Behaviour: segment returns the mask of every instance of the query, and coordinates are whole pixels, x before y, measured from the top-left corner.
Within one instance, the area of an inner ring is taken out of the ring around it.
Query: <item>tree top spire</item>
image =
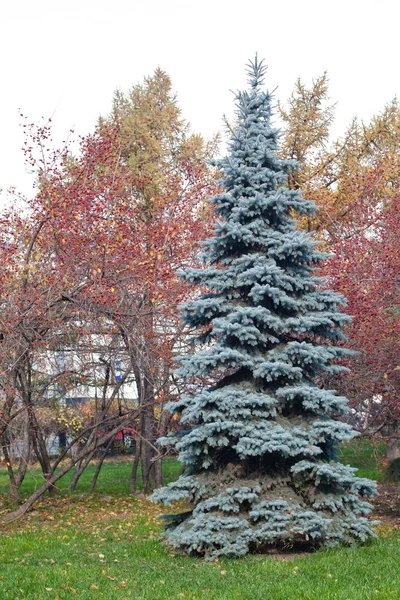
[[[246,66],[247,67],[246,72],[248,76],[248,81],[252,88],[256,88],[264,84],[265,74],[267,70],[267,65],[264,64],[264,60],[259,61],[257,52],[255,56],[254,62],[250,60],[249,61]]]

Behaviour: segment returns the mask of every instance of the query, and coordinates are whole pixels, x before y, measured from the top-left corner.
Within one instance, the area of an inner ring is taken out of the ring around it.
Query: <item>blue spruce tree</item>
[[[343,339],[342,327],[347,318],[337,307],[345,301],[337,293],[324,289],[312,270],[327,256],[316,249],[316,242],[297,228],[293,214],[310,215],[316,210],[314,204],[285,186],[288,171],[297,165],[277,157],[278,131],[271,126],[271,96],[263,91],[265,68],[257,59],[249,65],[249,90],[236,95],[238,124],[232,131],[229,156],[221,161],[225,191],[210,199],[219,218],[214,234],[205,244],[205,269],[187,269],[182,276],[211,291],[184,305],[185,322],[201,331],[201,348],[194,354],[181,357],[178,375],[187,380],[201,376],[214,377],[215,384],[185,396],[171,407],[188,429],[159,441],[175,447],[186,470],[177,481],[156,492],[153,498],[166,504],[182,499],[188,500],[194,507],[190,512],[170,517],[165,534],[171,545],[192,554],[202,554],[211,559],[221,555],[241,556],[250,551],[262,551],[269,547],[316,546],[363,540],[373,533],[366,517],[372,507],[365,499],[375,494],[374,482],[355,476],[355,469],[336,462],[334,452],[338,442],[350,440],[355,435],[350,426],[334,418],[346,413],[346,399],[316,385],[315,380],[319,372],[338,373],[342,368],[337,362],[347,351],[332,344]]]

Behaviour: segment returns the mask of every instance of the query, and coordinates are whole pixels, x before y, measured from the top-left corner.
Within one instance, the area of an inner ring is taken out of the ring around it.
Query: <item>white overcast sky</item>
[[[0,0],[0,79],[2,86],[0,106],[0,189],[15,186],[26,194],[30,194],[33,178],[26,170],[21,150],[22,138],[18,108],[32,121],[53,116],[56,140],[64,139],[71,127],[81,134],[92,130],[98,115],[109,112],[113,92],[116,88],[127,89],[159,66],[170,74],[184,116],[191,122],[193,129],[207,137],[222,129],[222,114],[232,115],[232,90],[244,87],[246,79],[244,72],[245,63],[257,53],[269,65],[267,83],[269,89],[277,88],[275,96],[283,101],[287,98],[299,76],[307,83],[327,70],[329,75],[331,100],[338,102],[335,134],[340,134],[355,114],[367,120],[395,96],[400,96],[399,37],[400,2],[393,0],[199,0]]]

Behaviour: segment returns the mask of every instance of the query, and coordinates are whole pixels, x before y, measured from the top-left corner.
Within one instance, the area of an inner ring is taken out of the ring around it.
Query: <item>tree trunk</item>
[[[19,491],[19,489],[25,477],[28,466],[28,465],[30,458],[30,445],[20,458],[18,469],[16,475],[16,484]]]
[[[29,407],[29,422],[31,439],[34,452],[41,466],[44,479],[47,480],[50,478],[52,471],[50,458],[47,450],[46,443],[32,407]],[[49,487],[49,496],[52,497],[56,495],[57,491],[55,487]]]
[[[169,414],[166,410],[162,410],[159,420],[158,429],[158,437],[163,437],[166,435],[168,422],[170,417],[170,412]],[[157,488],[161,488],[163,485],[163,479],[162,470],[163,460],[161,459],[156,461],[155,466],[155,479]]]
[[[68,488],[70,491],[74,491],[81,476],[87,467],[93,457],[94,451],[92,451],[75,466],[73,475],[70,483]]]
[[[21,497],[19,491],[19,489],[24,479],[30,458],[31,448],[31,444],[28,427],[26,422],[22,447],[22,451],[16,472],[14,471],[10,449],[10,441],[7,432],[5,433],[1,442],[8,473],[10,482],[9,494],[12,499],[17,502],[21,502]]]
[[[135,494],[137,490],[137,472],[141,454],[141,449],[142,441],[143,440],[139,439],[136,444],[136,449],[133,463],[132,468],[130,480],[130,493]]]
[[[397,458],[400,458],[400,451],[399,440],[394,438],[390,439],[389,439],[386,445],[386,458],[390,461],[391,461]]]
[[[11,456],[9,452],[9,442],[4,435],[2,442],[2,447],[5,460],[7,467],[8,474],[9,478],[9,494],[10,498],[16,502],[21,502],[21,497],[18,490],[18,487],[11,460]]]
[[[21,485],[25,477],[26,472],[31,459],[31,453],[32,447],[30,435],[29,430],[29,424],[28,419],[25,419],[25,425],[23,441],[23,450],[20,457],[18,469],[16,475],[16,481],[18,489]]]
[[[143,487],[144,493],[149,493],[153,487],[152,484],[155,479],[155,466],[152,460],[154,455],[154,451],[152,447],[148,442],[154,443],[155,429],[154,400],[154,391],[150,379],[149,381],[145,374],[144,397],[144,401],[142,407],[142,412],[140,421],[141,425],[140,435],[144,438],[141,447],[141,460]]]
[[[155,468],[155,483],[157,488],[161,488],[163,486],[162,469],[162,459],[158,459],[154,464]]]
[[[106,435],[104,435],[96,440],[90,450],[85,448],[83,449],[65,465],[58,471],[53,473],[43,484],[43,485],[28,498],[24,502],[17,510],[7,514],[0,518],[0,522],[11,522],[20,518],[29,510],[34,503],[38,500],[62,477],[78,463],[85,459],[88,454],[93,453],[96,449],[109,441],[110,437],[114,438],[120,429],[120,424]]]
[[[94,490],[96,485],[97,481],[99,475],[106,456],[114,440],[114,438],[110,438],[110,439],[98,463],[90,486],[89,493],[93,493]]]
[[[152,488],[152,483],[155,479],[155,467],[152,459],[154,455],[154,451],[152,447],[148,442],[153,444],[155,435],[155,423],[154,404],[155,406],[153,379],[149,369],[142,366],[140,372],[135,371],[136,378],[139,383],[138,388],[140,409],[139,426],[140,443],[135,454],[135,458],[133,467],[135,482],[133,486],[131,477],[131,492],[136,491],[137,467],[136,461],[140,460],[144,493],[150,492]]]
[[[83,458],[82,461],[81,461],[75,465],[71,480],[69,485],[68,488],[70,491],[74,491],[75,489],[81,473],[82,473],[82,468]]]
[[[135,494],[137,487],[137,473],[139,462],[141,466],[143,489],[145,493],[151,492],[152,484],[156,478],[156,470],[152,459],[154,455],[153,447],[148,442],[154,445],[155,431],[155,403],[154,374],[152,367],[155,359],[152,351],[151,334],[139,344],[136,339],[134,344],[125,329],[121,330],[128,350],[130,354],[132,367],[135,377],[138,394],[138,402],[140,409],[138,429],[140,442],[136,450],[132,470],[130,485],[131,492]],[[143,299],[143,306],[147,308],[150,316],[147,326],[149,332],[154,332],[153,314],[153,306],[147,294]]]
[[[397,458],[400,458],[400,452],[399,437],[400,431],[399,424],[396,420],[388,425],[388,430],[387,428],[388,436],[386,447],[386,457],[389,462]]]

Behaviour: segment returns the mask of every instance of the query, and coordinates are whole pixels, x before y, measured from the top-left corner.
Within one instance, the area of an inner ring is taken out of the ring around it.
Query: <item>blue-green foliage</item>
[[[181,416],[181,422],[187,429],[160,441],[177,449],[187,471],[176,482],[155,493],[154,498],[167,504],[185,498],[194,505],[194,510],[175,520],[165,533],[173,547],[212,558],[221,555],[240,556],[268,545],[284,546],[298,544],[329,545],[372,536],[371,525],[365,517],[371,507],[363,498],[375,494],[375,483],[355,476],[354,470],[332,460],[332,454],[339,441],[350,439],[355,435],[349,426],[337,419],[346,412],[346,399],[316,386],[314,377],[320,372],[337,373],[344,369],[336,362],[348,353],[332,343],[343,339],[342,327],[348,318],[337,307],[345,301],[337,293],[324,289],[312,269],[327,256],[315,248],[316,244],[309,235],[297,229],[293,214],[311,215],[316,207],[285,185],[288,171],[297,165],[277,157],[278,131],[271,126],[271,98],[262,88],[265,67],[256,60],[249,68],[250,90],[236,94],[238,126],[233,129],[229,156],[221,162],[225,191],[211,198],[218,220],[214,234],[204,243],[205,269],[186,269],[182,276],[188,281],[209,288],[210,292],[188,302],[184,308],[186,323],[199,331],[198,341],[201,346],[196,353],[182,357],[178,375],[187,380],[203,376],[211,377],[215,384],[185,396],[169,408]]]

